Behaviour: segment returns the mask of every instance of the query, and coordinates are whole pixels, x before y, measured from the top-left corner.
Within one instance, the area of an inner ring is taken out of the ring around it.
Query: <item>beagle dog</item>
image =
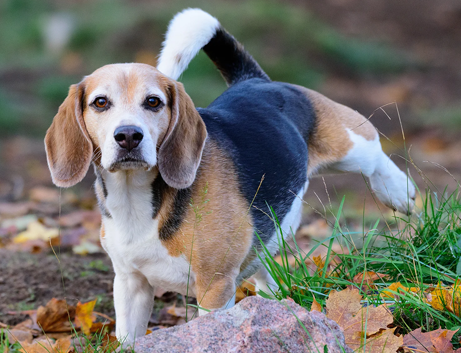
[[[416,190],[405,174],[382,151],[377,132],[370,122],[357,112],[307,88],[271,80],[256,62],[213,16],[198,9],[188,9],[175,16],[169,26],[157,68],[143,64],[115,64],[102,67],[72,86],[46,134],[45,143],[48,163],[53,182],[60,187],[70,187],[81,181],[92,163],[96,176],[95,189],[102,215],[101,242],[112,261],[115,273],[114,294],[118,339],[130,344],[145,333],[153,304],[155,286],[196,297],[202,312],[234,305],[236,287],[242,280],[254,275],[257,290],[270,291],[271,279],[258,257],[262,248],[259,238],[274,253],[277,249],[276,232],[269,208],[273,209],[285,234],[294,233],[300,224],[303,196],[308,188],[309,178],[326,170],[360,173],[368,177],[374,193],[385,205],[404,213],[410,213]],[[220,70],[229,88],[206,108],[196,108],[178,78],[201,48]]]

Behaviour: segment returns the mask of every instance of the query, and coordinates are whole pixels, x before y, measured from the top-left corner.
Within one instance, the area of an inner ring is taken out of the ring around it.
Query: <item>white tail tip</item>
[[[212,39],[220,25],[218,20],[206,12],[200,9],[186,9],[176,15],[171,21],[168,28],[160,57],[158,61],[157,69],[171,78],[177,80],[200,50],[204,46]]]

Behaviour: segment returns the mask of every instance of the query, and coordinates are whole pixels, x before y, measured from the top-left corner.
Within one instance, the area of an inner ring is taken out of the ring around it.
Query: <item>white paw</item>
[[[405,214],[411,214],[414,207],[415,193],[415,188],[410,179],[399,169],[391,162],[393,166],[387,166],[387,168],[381,168],[370,176],[370,180],[371,186],[376,195],[386,206]]]

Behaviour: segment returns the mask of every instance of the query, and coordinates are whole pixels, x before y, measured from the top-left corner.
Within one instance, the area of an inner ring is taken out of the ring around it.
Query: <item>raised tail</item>
[[[176,15],[170,22],[157,67],[159,71],[172,78],[177,80],[200,50],[203,49],[220,71],[226,82],[230,86],[242,81],[252,78],[261,78],[270,81],[267,75],[249,53],[245,51],[242,45],[222,27],[216,18],[199,9],[186,9]]]

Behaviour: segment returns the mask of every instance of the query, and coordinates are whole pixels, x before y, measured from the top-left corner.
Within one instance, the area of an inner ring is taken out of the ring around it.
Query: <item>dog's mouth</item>
[[[114,172],[122,170],[128,170],[143,169],[147,171],[151,169],[153,167],[142,158],[136,156],[132,156],[128,154],[128,155],[118,159],[110,166],[108,170],[111,172]]]

